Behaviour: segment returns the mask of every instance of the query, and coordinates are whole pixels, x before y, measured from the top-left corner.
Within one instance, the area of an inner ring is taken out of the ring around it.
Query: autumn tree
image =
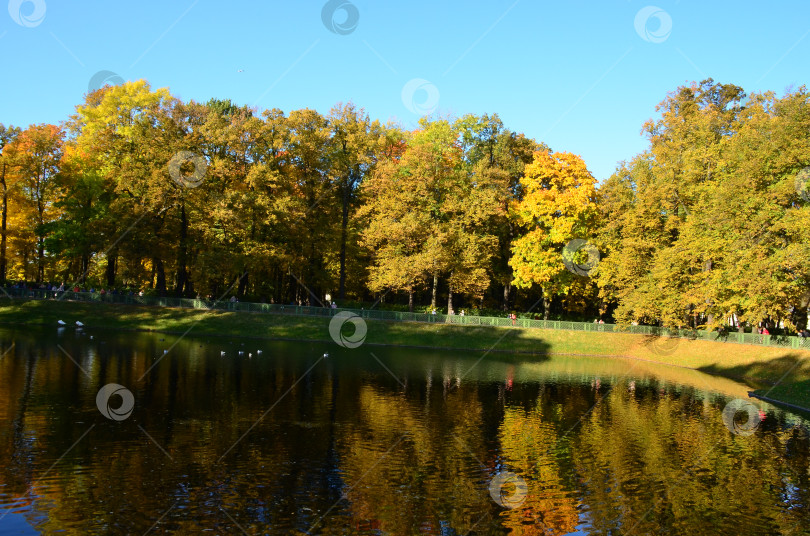
[[[55,205],[59,195],[59,166],[63,151],[64,133],[58,126],[44,124],[30,126],[21,132],[4,151],[4,161],[6,157],[14,162],[13,173],[17,176],[24,205],[22,209],[26,211],[26,218],[35,237],[36,263],[35,279],[39,284],[45,280],[45,242],[47,235],[47,223],[56,218],[57,209]]]
[[[336,190],[341,208],[340,217],[339,265],[338,286],[338,297],[343,300],[346,296],[347,256],[351,233],[356,237],[356,230],[350,228],[350,217],[357,208],[360,184],[369,174],[378,160],[378,148],[383,128],[378,121],[372,121],[363,109],[359,109],[352,103],[336,105],[331,111],[327,119],[332,132],[330,157],[333,173],[336,179]]]
[[[448,285],[448,312],[453,313],[453,293],[464,293],[480,300],[490,281],[490,261],[495,251],[497,239],[490,231],[490,221],[501,212],[498,184],[487,177],[477,177],[465,172],[457,131],[448,121],[421,119],[421,129],[413,133],[402,156],[381,166],[364,187],[367,202],[362,212],[369,216],[369,224],[363,235],[364,244],[376,253],[370,272],[371,288],[382,287],[408,291],[411,305],[414,289],[426,280],[432,280],[432,307],[436,306],[437,287],[440,276],[446,276]]]
[[[47,250],[58,262],[53,274],[61,281],[67,281],[71,275],[77,276],[76,282],[84,283],[90,268],[90,263],[93,255],[107,246],[104,242],[103,230],[107,224],[105,220],[110,217],[109,211],[111,198],[109,189],[105,187],[105,181],[96,168],[88,162],[92,159],[79,150],[75,144],[69,143],[65,145],[60,170],[62,189],[60,197],[54,204],[59,212],[59,218],[47,224],[48,231],[45,245]]]
[[[575,278],[582,277],[566,269],[563,258],[564,247],[574,239],[588,240],[592,238],[596,216],[596,197],[595,180],[580,157],[571,153],[549,153],[535,152],[533,162],[526,167],[525,175],[521,181],[524,194],[515,209],[515,218],[525,232],[513,241],[510,264],[515,274],[514,284],[519,288],[527,288],[536,285],[541,289],[544,308],[544,318],[548,318],[552,297],[568,294],[575,283]]]
[[[20,129],[12,125],[6,126],[0,123],[0,188],[2,188],[2,204],[0,218],[0,283],[5,283],[7,274],[7,238],[8,210],[11,170],[12,162],[5,150],[6,146],[14,141],[20,133]]]
[[[808,162],[808,97],[804,87],[779,99],[772,92],[747,98],[741,88],[708,80],[673,91],[658,108],[662,116],[645,124],[651,148],[624,165],[600,187],[599,203],[602,223],[599,237],[607,253],[597,274],[602,298],[616,302],[616,318],[622,322],[637,321],[675,327],[683,326],[717,328],[732,317],[753,323],[766,319],[794,324],[805,321],[808,302],[807,244],[802,231],[807,226],[807,206],[795,186],[796,176]]]
[[[153,90],[144,80],[111,87],[107,86],[88,95],[85,104],[78,106],[69,124],[79,149],[94,159],[90,163],[105,181],[105,185],[113,194],[110,206],[110,217],[105,219],[104,240],[107,244],[103,252],[106,259],[105,279],[107,284],[114,285],[119,256],[124,255],[133,263],[148,257],[153,277],[152,285],[161,293],[167,292],[164,262],[167,245],[160,240],[160,232],[164,224],[166,211],[173,198],[165,195],[171,181],[167,171],[167,163],[173,155],[164,135],[166,129],[171,127],[167,109],[177,103],[166,89]]]
[[[455,124],[458,131],[466,172],[474,177],[480,177],[483,182],[491,184],[499,190],[498,195],[501,211],[491,222],[492,227],[491,232],[498,237],[497,253],[492,262],[492,271],[494,279],[502,286],[502,310],[509,310],[512,299],[512,290],[513,272],[509,264],[511,244],[517,233],[515,218],[511,217],[511,212],[523,195],[523,190],[520,182],[526,165],[531,163],[534,151],[548,151],[547,147],[521,134],[513,132],[505,127],[497,114],[478,116],[467,114],[458,119]]]

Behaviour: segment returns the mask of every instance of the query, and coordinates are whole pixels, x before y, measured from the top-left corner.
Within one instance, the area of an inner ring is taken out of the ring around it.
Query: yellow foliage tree
[[[521,181],[525,194],[513,211],[518,222],[526,232],[513,241],[510,264],[514,271],[514,285],[519,288],[527,288],[537,284],[543,292],[544,314],[547,320],[551,300],[554,296],[568,294],[577,276],[566,269],[563,260],[563,249],[573,239],[587,240],[591,236],[596,218],[595,189],[595,180],[580,156],[567,152],[555,153],[536,152]]]

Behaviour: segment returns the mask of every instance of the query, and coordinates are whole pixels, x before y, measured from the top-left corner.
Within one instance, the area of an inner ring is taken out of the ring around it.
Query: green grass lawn
[[[384,321],[367,319],[366,344],[477,350],[483,352],[516,352],[528,354],[576,354],[626,357],[690,368],[739,380],[757,389],[757,394],[810,409],[810,351],[696,340],[656,338],[647,335],[501,327],[467,326]],[[88,327],[106,329],[231,336],[330,342],[329,318],[264,314],[54,301],[14,301],[0,299],[0,323],[56,325],[59,319],[71,324],[80,319]]]

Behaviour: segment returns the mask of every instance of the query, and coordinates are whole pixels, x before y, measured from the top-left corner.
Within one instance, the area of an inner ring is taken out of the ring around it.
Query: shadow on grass
[[[810,378],[810,360],[797,353],[792,352],[767,361],[763,361],[742,365],[735,365],[726,367],[716,364],[698,368],[704,372],[725,375],[758,382],[764,385],[774,385],[784,374],[789,373],[783,381],[790,381],[795,382]]]
[[[725,367],[715,364],[697,369],[710,374],[717,374],[741,379],[750,385],[757,388],[756,394],[780,401],[806,408],[810,407],[810,360],[799,354],[791,352],[770,360],[741,365],[737,365]]]
[[[57,325],[57,320],[64,320],[71,328],[76,320],[81,320],[87,327],[127,331],[147,331],[179,334],[257,338],[281,340],[313,341],[331,343],[330,324],[333,318],[329,316],[302,316],[282,314],[231,312],[216,310],[161,308],[115,304],[96,304],[50,301],[20,301],[5,307],[0,306],[0,323],[23,324]],[[364,343],[371,346],[376,345],[460,350],[480,353],[490,360],[494,354],[519,353],[525,360],[527,355],[535,355],[535,360],[544,359],[551,349],[550,344],[538,336],[526,337],[522,329],[466,326],[442,323],[426,323],[396,322],[365,319],[367,334]],[[347,323],[341,332],[348,337],[353,333],[352,323]]]
[[[786,404],[792,410],[799,410],[805,418],[810,417],[810,379],[794,382],[782,383],[770,388],[755,390],[752,394],[765,400],[777,404],[775,405]]]

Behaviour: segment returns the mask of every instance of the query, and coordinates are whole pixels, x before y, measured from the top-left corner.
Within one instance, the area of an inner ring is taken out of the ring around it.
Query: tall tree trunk
[[[503,311],[508,311],[510,308],[510,298],[511,282],[506,282],[504,286],[503,297]]]
[[[436,309],[437,299],[438,274],[434,272],[433,277],[432,297],[431,302],[431,308]]]
[[[351,192],[351,178],[344,182],[343,188],[341,232],[340,255],[339,291],[338,294],[341,300],[345,299],[346,263],[346,253],[348,236],[348,226],[349,204]]]
[[[107,255],[107,259],[105,274],[107,285],[109,287],[115,287],[115,280],[117,269],[117,248],[112,248]]]
[[[166,287],[166,281],[164,265],[161,259],[157,258],[153,258],[153,264],[156,275],[156,281],[155,288],[160,296],[165,296],[167,288]]]
[[[0,283],[5,284],[7,273],[7,259],[6,255],[7,245],[7,224],[8,202],[8,193],[6,181],[6,164],[4,161],[2,169],[2,175],[0,179],[0,185],[2,185],[2,213],[0,227]]]
[[[41,181],[38,180],[36,191],[37,199],[38,221],[40,227],[37,231],[38,236],[37,239],[38,245],[37,272],[36,283],[44,283],[44,236],[40,235],[42,227],[44,224],[44,213],[45,207],[43,198],[44,194],[41,189]],[[43,181],[45,175],[43,163]]]
[[[453,289],[451,284],[448,289],[448,315],[450,315],[454,314],[453,307]]]
[[[801,297],[799,301],[794,307],[794,311],[796,314],[796,319],[793,321],[798,331],[808,327],[808,307],[810,307],[810,290]]]
[[[708,274],[712,269],[713,267],[713,260],[707,260],[704,264],[703,271]],[[714,315],[711,313],[707,315],[707,324],[711,325],[714,320]],[[705,301],[706,304],[711,307],[714,304],[710,297],[707,297]],[[708,276],[704,279],[708,279]]]
[[[82,285],[85,284],[87,275],[89,271],[89,267],[90,259],[88,254],[83,254],[81,257],[80,275],[78,279],[77,283]]]
[[[44,282],[44,238],[39,236],[38,241],[37,275],[36,282],[39,283]]]
[[[544,320],[549,320],[551,302],[550,298],[546,292],[541,289],[543,303],[544,311]]]
[[[237,292],[237,296],[244,296],[249,282],[249,274],[245,270],[241,275],[239,281]]]
[[[414,307],[414,293],[413,286],[408,287],[409,299],[409,312],[413,313]]]
[[[181,221],[177,265],[178,263],[175,292],[178,297],[182,297],[186,291],[188,276],[187,270],[188,228],[188,222],[184,202],[180,208],[180,219]]]

